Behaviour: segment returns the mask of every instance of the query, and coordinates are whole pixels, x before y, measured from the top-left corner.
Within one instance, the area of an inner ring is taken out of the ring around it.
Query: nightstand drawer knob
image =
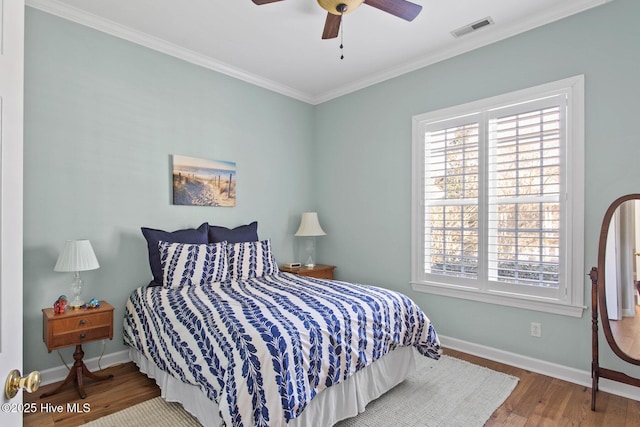
[[[81,333],[80,335],[80,339],[84,339],[86,336],[86,334],[85,333]]]
[[[86,320],[85,319],[81,319],[79,322],[80,327],[81,326],[84,326],[86,324]]]

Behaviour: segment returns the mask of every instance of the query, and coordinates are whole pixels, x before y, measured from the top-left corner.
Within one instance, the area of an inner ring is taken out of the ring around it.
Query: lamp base
[[[314,236],[312,236],[307,238],[306,243],[304,247],[304,255],[307,257],[304,263],[304,267],[311,268],[315,267],[316,247],[316,241]]]
[[[69,302],[67,305],[73,309],[77,309],[81,308],[85,305],[84,301],[80,300],[76,300]]]
[[[81,308],[85,304],[83,300],[81,300],[81,296],[83,284],[83,280],[80,277],[80,273],[75,271],[74,275],[74,279],[71,286],[71,290],[74,297],[72,301],[68,302],[68,306],[74,309]]]

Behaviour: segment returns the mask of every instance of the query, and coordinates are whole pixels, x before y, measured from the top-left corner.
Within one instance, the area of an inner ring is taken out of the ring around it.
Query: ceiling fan
[[[317,0],[320,6],[328,12],[322,36],[322,39],[330,39],[338,37],[342,16],[352,12],[363,3],[408,21],[412,21],[422,10],[422,6],[410,2],[406,0]],[[257,5],[261,5],[281,1],[283,0],[251,0]]]

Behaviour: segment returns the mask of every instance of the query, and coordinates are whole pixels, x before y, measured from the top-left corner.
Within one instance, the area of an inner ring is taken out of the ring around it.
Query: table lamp
[[[315,240],[316,236],[322,236],[326,235],[319,223],[317,212],[306,212],[302,214],[301,222],[298,231],[293,235],[301,237],[307,237],[304,248],[305,248],[306,258],[304,265],[309,268],[315,267],[315,262],[316,242]]]
[[[74,272],[74,279],[71,287],[74,297],[73,301],[68,303],[71,307],[76,308],[84,305],[84,301],[80,299],[83,283],[80,277],[80,271],[84,271],[93,270],[99,268],[99,264],[89,240],[68,240],[59,256],[53,271],[62,272]]]

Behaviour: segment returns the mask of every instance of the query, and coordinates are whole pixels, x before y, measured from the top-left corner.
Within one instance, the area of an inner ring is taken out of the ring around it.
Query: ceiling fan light
[[[339,5],[346,5],[346,10],[342,13],[346,14],[350,13],[362,4],[365,0],[317,0],[319,5],[328,12],[335,15],[341,15],[340,9],[344,7]]]

